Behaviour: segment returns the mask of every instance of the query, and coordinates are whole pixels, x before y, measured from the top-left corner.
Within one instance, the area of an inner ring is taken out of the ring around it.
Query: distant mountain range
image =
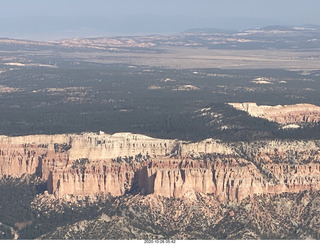
[[[83,49],[94,50],[94,49],[114,51],[129,50],[148,51],[170,46],[177,47],[203,47],[213,49],[233,49],[237,50],[256,49],[316,49],[320,48],[320,26],[314,25],[307,25],[303,26],[270,26],[254,29],[249,29],[242,31],[237,31],[207,28],[196,28],[187,30],[179,34],[167,35],[127,36],[104,37],[84,38],[76,38],[45,42],[35,41],[19,40],[7,38],[0,39],[0,50],[14,50],[18,49],[29,50],[42,48],[49,49],[61,48],[74,49]]]

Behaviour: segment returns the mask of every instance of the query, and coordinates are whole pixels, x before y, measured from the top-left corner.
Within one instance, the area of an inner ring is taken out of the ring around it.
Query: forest
[[[3,71],[0,75],[0,134],[9,135],[48,134],[92,132],[103,131],[107,133],[124,132],[139,133],[161,138],[175,138],[195,141],[210,137],[226,140],[248,140],[278,138],[292,138],[296,139],[313,138],[320,138],[319,125],[315,124],[295,130],[280,130],[276,124],[250,116],[243,112],[237,111],[226,104],[232,102],[252,102],[265,105],[308,103],[320,105],[320,99],[317,94],[320,90],[319,74],[315,71],[306,74],[301,72],[278,69],[237,69],[228,70],[222,69],[176,69],[118,64],[110,64],[75,62],[72,58],[69,60],[56,58],[56,68],[27,66],[9,68],[5,65],[0,66]],[[262,77],[269,81],[265,84],[259,84],[254,81]],[[201,113],[203,109],[210,110],[210,113]]]

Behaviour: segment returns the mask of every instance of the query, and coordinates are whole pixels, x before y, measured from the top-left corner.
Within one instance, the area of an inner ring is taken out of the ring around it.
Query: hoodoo
[[[196,143],[174,140],[157,139],[141,135],[126,133],[120,133],[112,135],[104,134],[85,133],[80,135],[73,134],[57,135],[41,135],[18,137],[11,137],[1,136],[0,141],[0,174],[18,177],[24,174],[36,174],[47,182],[48,191],[59,199],[67,195],[82,196],[100,194],[110,194],[114,196],[119,196],[131,191],[146,195],[151,194],[167,197],[181,197],[191,191],[215,196],[220,201],[240,201],[248,196],[256,194],[271,193],[296,192],[313,189],[320,190],[320,150],[317,141],[310,142],[266,141],[258,143],[235,143],[231,145],[210,139]]]

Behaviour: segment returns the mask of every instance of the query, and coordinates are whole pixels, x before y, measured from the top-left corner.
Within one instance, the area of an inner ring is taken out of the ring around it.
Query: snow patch
[[[159,86],[151,85],[153,86],[149,86],[148,89],[149,90],[156,90],[163,89]]]
[[[259,77],[251,81],[252,83],[259,84],[272,84],[272,82],[270,81],[271,80],[265,77]]]
[[[197,87],[192,85],[182,85],[184,86],[180,86],[177,88],[172,90],[175,91],[189,91],[193,90],[197,90],[201,89]]]
[[[296,129],[300,128],[300,126],[296,124],[289,124],[284,126],[283,125],[282,129]]]

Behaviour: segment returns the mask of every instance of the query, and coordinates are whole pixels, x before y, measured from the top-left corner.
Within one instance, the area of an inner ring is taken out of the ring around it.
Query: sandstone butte
[[[156,139],[142,135],[126,133],[119,133],[111,135],[101,132],[97,134],[93,133],[50,135],[36,135],[16,137],[0,136],[0,177],[6,176],[19,177],[25,174],[35,174],[47,182],[48,192],[58,198],[63,198],[67,196],[82,196],[100,194],[122,195],[130,191],[146,195],[151,194],[169,197],[181,197],[192,192],[210,194],[220,201],[240,201],[248,196],[256,194],[271,193],[296,192],[307,190],[320,190],[320,141],[267,141],[248,143],[239,143],[227,144],[216,140],[210,139],[195,143],[175,140]]]
[[[228,104],[239,110],[244,111],[251,115],[251,116],[266,119],[270,121],[276,122],[280,124],[287,124],[308,123],[315,123],[320,121],[320,107],[310,104],[281,105],[273,106],[269,106],[263,105],[259,106],[255,103],[230,103]]]

